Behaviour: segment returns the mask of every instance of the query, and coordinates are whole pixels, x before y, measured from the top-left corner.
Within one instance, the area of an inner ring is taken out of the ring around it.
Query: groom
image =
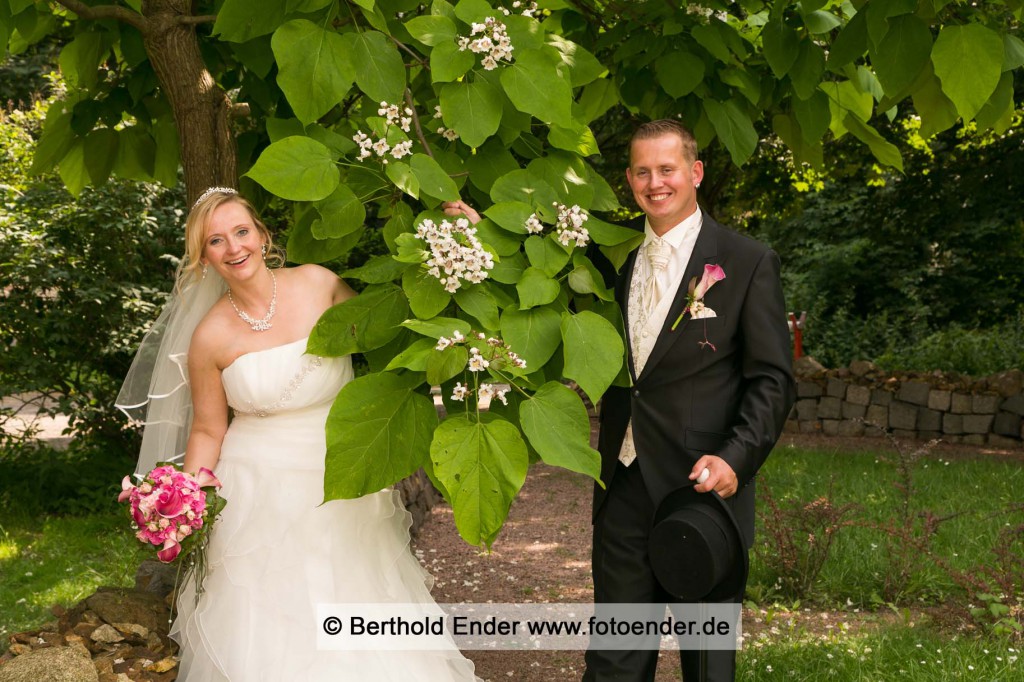
[[[625,319],[630,387],[611,387],[602,399],[599,447],[606,490],[595,486],[593,509],[593,574],[596,603],[651,603],[680,601],[666,592],[653,573],[646,544],[659,503],[674,490],[693,485],[697,494],[722,496],[740,527],[743,545],[737,554],[745,553],[753,543],[755,476],[777,440],[794,399],[789,338],[777,255],[760,243],[721,226],[697,207],[696,192],[704,176],[693,134],[675,121],[661,120],[640,125],[631,141],[627,179],[637,203],[646,216],[633,225],[646,236],[615,279],[616,295]],[[653,681],[658,651],[587,651],[584,682],[612,680]],[[735,651],[680,651],[684,681],[734,679]],[[688,302],[690,281],[700,280],[706,269],[721,278]],[[743,586],[723,602],[741,602]]]

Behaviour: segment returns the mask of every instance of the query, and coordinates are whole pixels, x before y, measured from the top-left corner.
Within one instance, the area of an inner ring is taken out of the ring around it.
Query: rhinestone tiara
[[[216,193],[222,193],[234,195],[239,194],[236,189],[228,187],[210,187],[202,193],[194,203],[192,208],[194,209],[202,202],[210,196]]]

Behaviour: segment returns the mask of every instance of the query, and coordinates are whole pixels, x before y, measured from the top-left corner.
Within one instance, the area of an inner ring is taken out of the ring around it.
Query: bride
[[[208,570],[197,605],[193,580],[181,589],[171,636],[181,645],[180,682],[222,681],[393,680],[473,680],[473,664],[455,651],[317,651],[317,603],[431,603],[429,577],[408,549],[410,519],[395,491],[386,490],[358,499],[322,503],[326,421],[334,396],[353,375],[350,358],[315,357],[304,353],[309,333],[324,310],[357,294],[333,273],[315,264],[282,269],[269,232],[250,204],[233,189],[214,188],[204,193],[192,208],[186,224],[186,254],[179,271],[175,300],[150,334],[160,348],[155,354],[145,340],[117,402],[128,411],[144,409],[146,429],[137,473],[144,473],[184,445],[184,470],[193,473],[203,466],[215,471],[228,504],[214,525],[207,554]],[[147,395],[136,399],[143,385]]]

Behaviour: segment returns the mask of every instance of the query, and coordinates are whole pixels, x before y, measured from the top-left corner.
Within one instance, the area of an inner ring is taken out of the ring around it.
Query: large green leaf
[[[70,86],[85,89],[90,89],[96,84],[98,76],[100,63],[109,47],[101,32],[83,32],[78,35],[61,50],[59,60],[61,74]]]
[[[564,375],[568,378],[575,380],[595,405],[618,374],[623,362],[624,348],[620,335],[609,321],[594,312],[584,311],[574,315],[567,312],[562,314],[561,333],[564,344]]]
[[[432,49],[430,55],[431,78],[434,83],[452,82],[459,79],[475,65],[475,54],[467,50],[460,50],[454,40],[450,42],[443,42]]]
[[[77,140],[71,125],[73,114],[68,102],[58,100],[49,106],[43,126],[42,135],[36,145],[34,157],[29,173],[34,175],[49,171],[62,160]]]
[[[574,88],[588,84],[605,74],[608,70],[594,55],[579,45],[555,33],[547,33],[545,37],[547,44],[557,49],[564,64],[568,67],[571,85]]]
[[[417,153],[412,156],[410,165],[414,177],[418,180],[421,192],[445,201],[459,201],[459,194],[457,185],[435,159],[424,154]]]
[[[365,208],[359,199],[347,185],[340,184],[330,196],[316,204],[316,209],[321,217],[312,224],[312,233],[317,239],[338,238],[349,234],[361,228],[365,222],[366,214]]]
[[[574,106],[574,116],[579,120],[589,123],[599,118],[612,107],[619,103],[619,94],[614,81],[608,78],[604,78],[591,83],[585,86],[576,106]]]
[[[866,144],[880,163],[896,168],[902,172],[903,168],[902,157],[897,147],[887,141],[873,128],[860,120],[852,114],[847,114],[844,124],[853,135]]]
[[[811,11],[803,15],[804,23],[810,33],[815,34],[821,34],[826,33],[842,25],[840,19],[833,14],[826,11],[817,10]]]
[[[524,246],[527,257],[531,265],[541,270],[549,277],[555,277],[568,262],[570,255],[555,239],[552,233],[547,236],[534,235],[527,238]]]
[[[491,545],[507,517],[511,503],[525,481],[529,461],[527,449],[518,429],[509,422],[494,418],[476,422],[464,414],[447,418],[437,427],[429,450],[434,472],[449,494],[453,508],[456,525],[462,537],[472,545]]]
[[[307,348],[310,353],[327,356],[341,356],[356,352],[374,349],[384,345],[399,333],[402,322],[409,316],[409,304],[404,292],[394,284],[370,285],[361,294],[328,309],[321,317],[312,330]]]
[[[703,105],[717,134],[728,149],[734,165],[741,166],[754,153],[758,140],[758,136],[749,117],[733,99],[721,104],[713,99],[704,99]]]
[[[703,81],[705,73],[705,63],[701,58],[688,51],[681,50],[669,54],[655,62],[655,70],[658,81],[667,94],[675,98],[680,98],[689,94]]]
[[[529,204],[518,201],[502,201],[494,204],[484,211],[484,214],[502,228],[516,234],[528,234],[525,223],[534,212],[534,208]]]
[[[980,129],[995,128],[999,135],[1006,130],[1000,130],[1002,121],[1008,121],[1014,112],[1013,91],[1013,84],[1014,76],[1012,71],[1004,72],[996,89],[989,101],[983,106],[976,116],[976,121]]]
[[[809,99],[795,99],[792,103],[793,112],[798,120],[802,133],[803,140],[809,144],[818,144],[828,129],[831,117],[830,113],[828,96],[818,89]]]
[[[270,192],[282,198],[297,201],[318,201],[331,195],[340,183],[339,173],[330,150],[324,145],[307,137],[293,136],[275,142],[266,148],[245,176],[250,177]]]
[[[60,161],[58,172],[65,185],[71,194],[77,197],[86,186],[90,184],[90,180],[85,162],[84,145],[84,140],[77,140],[71,146],[66,154]]]
[[[556,52],[540,49],[517,52],[515,62],[502,70],[500,81],[507,95],[518,110],[532,115],[545,122],[566,126],[571,125],[572,119],[571,111],[572,97],[571,88],[567,79],[562,76],[558,70],[561,60]]]
[[[496,203],[510,201],[525,203],[537,207],[549,208],[559,197],[550,185],[525,169],[517,169],[505,174],[496,180],[492,186],[490,194],[491,199]]]
[[[500,177],[519,168],[519,164],[510,152],[497,137],[490,139],[477,149],[477,153],[470,156],[466,159],[466,169],[469,174],[469,178],[472,185],[485,193],[489,194],[495,181]]]
[[[793,64],[789,72],[789,77],[797,96],[801,99],[809,99],[816,91],[825,70],[825,56],[822,48],[809,39],[805,39],[801,41],[797,60]]]
[[[406,72],[403,60],[394,43],[385,35],[377,31],[346,32],[343,36],[351,56],[356,83],[361,90],[375,102],[386,101],[390,103],[401,103],[406,83]]]
[[[275,31],[272,41],[272,47],[278,68],[277,81],[298,119],[305,123],[313,122],[331,110],[348,92],[356,76],[352,67],[353,61],[342,35],[332,30],[327,30],[305,19],[296,19],[286,23]]]
[[[313,235],[312,228],[319,217],[315,210],[306,210],[288,234],[286,250],[289,261],[295,263],[326,263],[339,258],[353,249],[365,231],[365,227],[360,225],[353,231],[340,238],[318,239]]]
[[[583,251],[576,251],[573,255],[573,269],[568,276],[568,282],[571,289],[575,292],[583,294],[593,294],[602,300],[611,301],[615,299],[613,293],[605,287],[603,279],[600,273]]]
[[[108,179],[118,155],[119,139],[117,132],[109,128],[96,128],[87,135],[84,142],[84,148],[85,162],[91,185],[98,186],[104,184]]]
[[[764,55],[776,77],[780,79],[787,74],[797,59],[799,52],[800,43],[798,34],[785,24],[780,13],[777,18],[773,18],[762,30],[761,36]]]
[[[383,283],[392,281],[400,277],[405,270],[413,266],[409,264],[397,261],[390,255],[373,256],[361,266],[343,272],[341,277],[354,279],[368,283]]]
[[[385,372],[355,378],[342,388],[333,404],[326,423],[327,452],[324,479],[325,500],[354,498],[374,493],[412,474],[426,462],[430,452],[432,434],[437,424],[437,414],[431,399],[413,390],[420,381],[418,377],[400,376]]]
[[[483,218],[473,226],[477,231],[476,235],[480,241],[500,257],[511,255],[519,251],[522,245],[522,240],[499,227],[488,218]]]
[[[437,317],[429,320],[404,320],[402,326],[420,334],[436,340],[443,336],[451,338],[456,330],[465,335],[469,334],[471,327],[469,322],[455,318]]]
[[[572,152],[582,157],[596,155],[600,153],[596,139],[591,129],[586,124],[577,124],[569,128],[555,125],[551,126],[548,137],[548,143],[554,147]]]
[[[556,299],[561,290],[558,282],[550,277],[542,270],[536,267],[530,267],[525,270],[516,286],[520,301],[521,308],[525,309],[548,304]]]
[[[457,29],[454,22],[447,17],[435,15],[424,15],[411,18],[404,26],[415,39],[428,46],[436,46],[446,42],[454,42],[457,38]]]
[[[932,46],[931,32],[926,22],[915,15],[896,16],[889,21],[889,30],[878,46],[877,52],[873,54],[872,64],[886,93],[894,96],[914,83],[918,78],[928,61]]]
[[[419,267],[406,270],[402,278],[402,285],[408,299],[410,308],[417,318],[424,319],[430,319],[436,316],[446,308],[451,299],[451,294],[445,290],[438,279],[428,274],[424,268]]]
[[[394,356],[384,370],[391,371],[403,368],[425,373],[428,357],[435,352],[436,342],[432,339],[424,338],[414,341],[398,354]]]
[[[561,314],[547,306],[523,310],[507,309],[501,315],[501,334],[504,341],[519,355],[526,361],[528,369],[532,370],[544,367],[562,342],[560,330]]]
[[[519,405],[519,417],[522,428],[530,443],[545,463],[587,475],[596,480],[601,476],[601,455],[590,446],[590,423],[586,408],[578,394],[559,382],[552,381],[541,386],[534,395]]]
[[[468,351],[465,345],[453,345],[439,351],[435,349],[428,355],[425,365],[426,381],[432,385],[440,385],[466,371],[468,359]]]
[[[452,128],[458,132],[463,142],[471,147],[477,147],[497,131],[501,120],[503,106],[501,93],[484,79],[478,79],[471,82],[463,81],[447,84],[441,88],[440,102],[446,126]]]
[[[238,43],[244,43],[258,36],[272,33],[281,25],[287,13],[287,0],[260,0],[258,11],[254,11],[253,3],[249,0],[225,0],[217,13],[217,18],[213,28],[213,35],[219,35],[222,40]]]
[[[1000,78],[1005,54],[1002,40],[997,33],[980,24],[948,25],[942,28],[932,50],[932,60],[936,74],[941,81],[943,90],[956,107],[961,117],[966,121],[972,119],[985,104],[995,90]]]
[[[155,145],[151,136],[145,131],[136,126],[131,126],[118,131],[119,143],[117,148],[118,153],[114,168],[114,173],[121,177],[142,181],[152,181],[155,161]]]
[[[932,67],[929,63],[926,67],[929,71],[928,77],[922,79],[921,85],[913,92],[913,101],[915,109],[921,116],[920,135],[926,139],[939,132],[946,130],[955,125],[958,119],[957,108],[942,90],[941,83],[931,71]]]
[[[585,162],[578,155],[558,150],[553,150],[547,154],[530,162],[527,167],[527,171],[553,188],[562,200],[569,204],[578,204],[584,206],[589,206],[595,192],[589,181],[589,173]]]
[[[866,12],[857,12],[843,28],[832,44],[827,61],[827,65],[830,70],[837,71],[846,65],[861,57],[868,50],[868,42],[866,18]]]
[[[482,283],[461,287],[454,295],[455,301],[462,310],[477,319],[485,330],[493,331],[498,329],[499,323],[499,311],[497,303],[486,283]]]

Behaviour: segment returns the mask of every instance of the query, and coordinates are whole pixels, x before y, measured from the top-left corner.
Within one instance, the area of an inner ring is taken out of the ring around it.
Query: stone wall
[[[1024,442],[1024,376],[1020,370],[1011,370],[979,379],[951,373],[885,373],[869,362],[858,361],[845,368],[827,370],[810,358],[805,357],[795,362],[794,369],[797,379],[797,400],[786,426],[787,432],[816,433],[827,435],[880,437],[887,428],[897,437],[924,440],[940,438],[945,442],[1002,447],[1021,447]]]

